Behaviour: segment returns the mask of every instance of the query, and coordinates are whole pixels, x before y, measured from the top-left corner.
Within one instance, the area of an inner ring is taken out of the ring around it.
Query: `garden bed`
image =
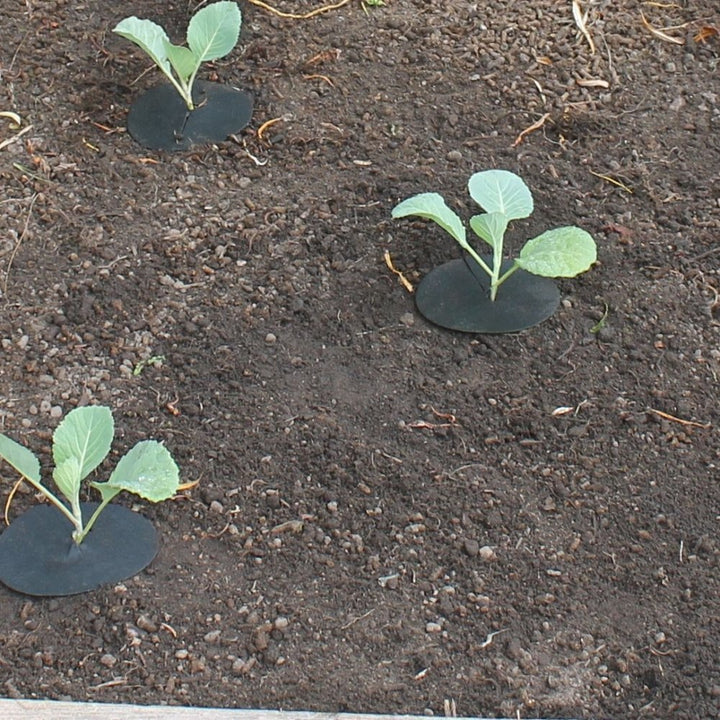
[[[0,172],[5,189],[0,218],[0,429],[48,460],[50,432],[72,407],[93,402],[113,407],[117,428],[113,462],[140,438],[164,440],[192,489],[159,506],[137,504],[161,532],[161,552],[148,570],[131,580],[84,595],[37,601],[0,589],[0,694],[13,698],[350,712],[523,717],[720,717],[718,487],[720,96],[718,37],[695,41],[696,32],[719,23],[699,2],[665,9],[629,0],[586,4],[594,54],[566,2],[468,4],[457,0],[394,0],[364,10],[359,0],[306,20],[284,18],[247,2],[239,47],[202,76],[255,93],[255,116],[248,129],[226,142],[172,154],[142,150],[124,131],[128,107],[141,91],[161,81],[147,59],[110,30],[126,14],[155,19],[179,42],[195,3],[28,0],[5,10],[0,57],[2,109],[22,116],[20,130],[1,117],[0,142],[24,133],[0,149]],[[561,309],[545,323],[516,335],[474,336],[440,330],[416,315],[412,297],[385,263],[384,252],[412,284],[458,252],[450,239],[425,221],[391,221],[392,206],[416,192],[441,191],[465,220],[475,211],[464,189],[470,173],[491,168],[512,169],[532,186],[537,210],[507,234],[510,248],[552,226],[576,224],[594,234],[599,262],[589,273],[561,283]],[[27,490],[15,496],[11,518],[37,501]],[[311,11],[313,3],[277,2],[286,13]],[[13,475],[2,467],[7,493]]]

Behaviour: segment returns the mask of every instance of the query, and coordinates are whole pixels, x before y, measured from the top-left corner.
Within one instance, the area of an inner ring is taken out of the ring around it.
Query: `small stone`
[[[222,633],[221,630],[214,630],[209,632],[204,635],[204,640],[209,644],[216,644],[219,642]]]
[[[428,622],[426,625],[426,632],[430,634],[434,634],[442,632],[442,627],[439,623],[435,622]]]
[[[136,623],[137,627],[146,632],[151,633],[157,632],[159,626],[153,620],[146,615],[142,613],[138,618]]]
[[[283,616],[279,616],[274,620],[274,625],[275,629],[280,630],[284,630],[288,627],[289,623],[289,619]]]
[[[408,312],[401,315],[400,320],[401,323],[406,326],[409,327],[413,326],[415,322],[415,316],[412,312]]]
[[[192,674],[200,673],[204,671],[206,667],[206,663],[204,657],[200,657],[196,658],[193,658],[190,663],[190,670]]]
[[[671,111],[675,112],[679,112],[686,104],[685,100],[682,96],[678,96],[672,101],[668,107]]]
[[[457,150],[450,150],[447,155],[447,160],[451,162],[458,162],[462,160],[463,156],[461,152]]]
[[[267,649],[269,644],[269,638],[267,633],[263,631],[255,632],[254,644],[255,648],[259,651],[263,651]]]
[[[111,668],[117,663],[117,659],[114,655],[110,654],[105,654],[101,656],[99,663],[106,667]]]
[[[615,332],[612,327],[608,326],[603,326],[596,331],[596,336],[599,341],[607,343],[612,342],[615,338]]]
[[[497,559],[496,554],[492,547],[488,546],[484,546],[479,549],[478,553],[480,557],[484,561],[489,562]]]
[[[210,504],[209,508],[210,512],[217,514],[222,514],[224,511],[224,506],[218,500],[213,500]]]
[[[265,337],[265,342],[268,344],[275,344],[277,341],[277,336],[273,333],[268,333]]]
[[[180,649],[175,652],[175,658],[179,660],[184,660],[188,658],[189,657],[189,653],[187,649]]]
[[[474,557],[478,555],[479,551],[479,543],[475,540],[466,538],[463,542],[463,551],[470,557]]]

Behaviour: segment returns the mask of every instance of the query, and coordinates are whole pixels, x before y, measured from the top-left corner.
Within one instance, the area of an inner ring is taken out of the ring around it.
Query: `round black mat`
[[[416,304],[421,314],[430,321],[442,327],[463,332],[492,334],[514,332],[528,328],[546,319],[556,311],[561,296],[556,284],[551,279],[537,276],[520,269],[508,278],[498,289],[495,301],[490,301],[489,278],[472,258],[452,260],[432,271],[421,281],[416,294]],[[507,261],[502,264],[501,274],[511,267],[512,261]],[[491,258],[483,258],[486,262],[491,263]]]
[[[157,534],[152,524],[144,517],[122,506],[110,504],[104,509],[83,543],[77,546],[71,538],[72,524],[58,509],[50,505],[36,505],[16,519],[0,536],[0,581],[12,589],[32,596],[60,596],[76,594],[97,588],[102,585],[121,581],[138,573],[152,561],[158,550]],[[84,521],[90,518],[98,503],[83,503],[81,507]]]
[[[170,84],[159,85],[147,91],[134,102],[129,112],[127,121],[128,131],[137,142],[147,148],[163,150],[185,150],[196,144],[222,142],[230,135],[240,132],[251,120],[253,108],[253,96],[243,91],[215,83],[196,81],[193,88],[194,111],[190,111],[176,89]]]

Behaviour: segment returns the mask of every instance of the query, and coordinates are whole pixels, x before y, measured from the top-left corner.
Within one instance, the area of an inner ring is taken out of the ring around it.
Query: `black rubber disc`
[[[127,121],[128,131],[137,142],[147,148],[161,150],[185,150],[196,144],[222,142],[230,135],[240,132],[251,120],[253,109],[253,96],[246,92],[216,83],[196,81],[193,88],[194,111],[189,111],[184,101],[172,85],[165,84],[154,87],[139,97],[133,104],[129,112]]]
[[[499,288],[494,302],[490,300],[489,277],[470,257],[466,259],[456,259],[434,269],[421,281],[416,294],[416,304],[419,311],[425,318],[442,327],[463,332],[490,334],[516,332],[538,324],[552,315],[558,307],[560,294],[556,284],[551,279],[537,276],[520,269],[508,278]],[[511,261],[505,261],[500,274],[511,267]],[[491,258],[483,258],[490,264]]]
[[[158,551],[157,533],[151,522],[143,516],[122,506],[110,504],[103,511],[85,540],[78,547],[71,538],[72,525],[62,513],[51,505],[36,505],[16,519],[0,536],[0,581],[12,589],[31,596],[63,596],[86,592],[105,584],[118,582],[136,574],[151,563]],[[84,522],[92,515],[98,503],[82,503]]]

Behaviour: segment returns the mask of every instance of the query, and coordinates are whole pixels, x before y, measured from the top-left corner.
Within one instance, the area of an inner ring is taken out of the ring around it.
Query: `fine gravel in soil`
[[[284,18],[253,2],[240,2],[245,19],[238,49],[201,71],[202,77],[253,92],[255,116],[247,130],[225,142],[172,154],[143,150],[124,131],[130,103],[161,79],[142,52],[110,31],[126,14],[152,18],[180,43],[196,0],[1,1],[0,109],[21,115],[21,128],[0,116],[0,430],[30,447],[50,468],[49,440],[61,417],[78,405],[105,404],[116,414],[117,436],[106,470],[140,438],[164,440],[192,487],[161,506],[121,499],[153,520],[161,536],[161,552],[147,571],[119,584],[68,598],[31,599],[0,588],[0,693],[8,697],[205,706],[481,716],[691,719],[720,717],[720,472],[718,386],[720,367],[720,79],[720,15],[712,3],[580,2],[587,35],[580,31],[570,2],[395,0],[369,7],[356,0],[305,20]],[[523,333],[486,337],[443,331],[424,321],[383,255],[413,284],[459,251],[451,239],[426,221],[389,219],[393,205],[417,192],[436,191],[466,220],[476,211],[465,190],[471,173],[499,167],[521,174],[535,195],[536,211],[508,233],[511,249],[548,228],[576,224],[594,234],[599,261],[587,274],[560,282],[561,306],[551,319]],[[23,487],[12,504],[10,520],[39,500]],[[270,4],[287,13],[308,12],[322,3],[279,1]],[[13,472],[3,465],[4,496],[12,489]]]

